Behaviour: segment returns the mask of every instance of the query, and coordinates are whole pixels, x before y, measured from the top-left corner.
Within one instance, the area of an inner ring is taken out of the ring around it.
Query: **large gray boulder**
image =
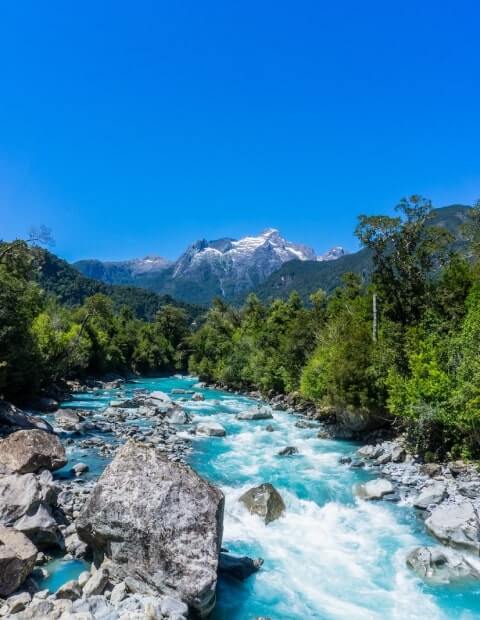
[[[389,480],[380,478],[378,479],[371,480],[365,483],[356,485],[354,488],[354,492],[359,499],[370,500],[376,500],[381,499],[388,494],[393,493],[394,489],[393,485]]]
[[[222,538],[224,498],[220,490],[209,484],[188,466],[168,460],[164,454],[148,446],[131,442],[120,449],[99,480],[77,521],[78,535],[91,547],[97,566],[105,559],[109,560],[109,573],[113,583],[125,580],[130,590],[142,594],[174,594],[202,616],[206,616],[214,606],[219,552]]]
[[[219,567],[219,573],[238,580],[243,581],[260,569],[263,564],[263,559],[259,558],[253,559],[247,556],[236,556],[229,553],[222,553],[220,554]]]
[[[259,409],[257,410],[251,410],[243,412],[237,415],[237,419],[242,420],[262,420],[274,418],[271,412],[265,409]]]
[[[456,547],[468,549],[474,551],[478,554],[480,551],[480,524],[478,515],[472,503],[466,501],[460,504],[450,504],[437,506],[426,520],[425,525],[430,532],[443,543]]]
[[[54,484],[51,472],[45,471],[41,475],[27,474],[23,475],[17,474],[11,474],[4,476],[0,476],[0,525],[8,526],[25,533],[38,547],[55,545],[63,547],[63,540],[57,524],[52,514],[57,505],[58,487]]]
[[[224,437],[226,434],[225,428],[220,424],[214,421],[207,421],[198,424],[196,428],[196,434],[217,437]]]
[[[67,461],[65,450],[57,436],[40,430],[21,430],[10,435],[0,442],[0,462],[11,471],[23,474],[36,472],[41,469],[56,470],[64,466]]]
[[[0,426],[6,427],[10,431],[20,429],[36,429],[43,430],[46,432],[53,433],[53,429],[49,423],[42,418],[28,414],[6,401],[0,400]]]
[[[269,483],[264,483],[256,487],[250,489],[239,498],[239,501],[253,514],[260,516],[267,524],[280,517],[283,513],[285,509],[285,505],[283,499],[274,486]]]
[[[55,423],[61,428],[66,431],[73,432],[82,430],[83,426],[84,419],[82,415],[78,412],[73,409],[59,409],[55,415]]]
[[[437,547],[418,547],[411,551],[406,558],[407,565],[420,577],[427,582],[434,584],[450,583],[462,580],[476,580],[480,579],[480,574],[477,568],[473,565],[469,559],[454,551],[448,549]]]
[[[21,533],[6,527],[0,525],[0,596],[4,597],[8,596],[18,589],[32,571],[34,567],[37,554],[37,550],[27,537]]]

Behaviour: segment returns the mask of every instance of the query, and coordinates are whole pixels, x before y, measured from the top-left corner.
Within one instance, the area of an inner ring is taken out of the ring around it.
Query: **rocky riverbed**
[[[0,408],[0,422],[4,438],[0,446],[0,536],[1,593],[0,616],[22,618],[172,618],[209,614],[217,597],[214,618],[376,618],[419,618],[419,604],[434,618],[452,617],[453,610],[475,613],[479,579],[479,532],[480,478],[475,468],[461,463],[425,465],[407,453],[400,438],[364,445],[330,439],[334,433],[348,436],[347,427],[332,419],[322,425],[310,406],[280,397],[262,403],[249,396],[228,393],[180,377],[138,382],[77,386],[76,396],[57,410],[53,401],[41,404],[48,411],[34,416],[3,404]],[[337,587],[339,575],[350,586],[347,598]]]

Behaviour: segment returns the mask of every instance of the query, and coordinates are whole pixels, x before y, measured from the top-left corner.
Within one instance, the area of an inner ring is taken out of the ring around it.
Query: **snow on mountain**
[[[329,261],[336,260],[348,254],[347,250],[341,246],[335,246],[323,254],[318,256],[316,260],[321,262],[324,261]]]

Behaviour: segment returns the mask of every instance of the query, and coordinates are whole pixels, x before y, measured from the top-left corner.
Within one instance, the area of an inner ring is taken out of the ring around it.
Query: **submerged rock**
[[[244,580],[259,570],[263,564],[263,559],[259,558],[253,559],[246,556],[241,557],[222,552],[220,555],[218,571],[222,574],[240,580]]]
[[[433,584],[450,583],[461,580],[471,579],[480,580],[480,573],[477,567],[475,567],[469,559],[456,552],[438,547],[418,547],[409,553],[406,560],[407,565],[420,577],[426,581]]]
[[[476,511],[472,503],[466,501],[460,504],[454,504],[440,505],[433,510],[429,518],[426,519],[425,524],[428,530],[443,543],[456,547],[468,549],[479,553],[480,549],[480,522]]]
[[[218,423],[213,421],[208,421],[210,422],[199,423],[196,428],[196,433],[202,435],[212,436],[217,437],[223,437],[226,435],[226,431],[222,425]]]
[[[77,530],[80,537],[92,548],[97,566],[105,558],[110,559],[109,570],[113,582],[125,580],[130,590],[145,594],[175,594],[202,616],[206,616],[214,606],[219,552],[222,538],[224,497],[220,490],[212,486],[186,465],[171,461],[154,448],[130,442],[120,449],[97,483],[77,521]]]
[[[247,491],[239,499],[252,514],[258,515],[268,524],[281,516],[286,508],[283,499],[276,489],[269,483],[264,483]]]
[[[32,571],[34,567],[37,554],[37,549],[25,535],[10,528],[0,526],[0,596],[4,597],[10,595],[18,589]]]
[[[44,468],[50,470],[55,470],[64,466],[67,461],[65,450],[59,439],[55,435],[39,430],[21,430],[10,435],[0,442],[0,462],[7,467],[10,471],[23,474],[36,472]]]
[[[354,487],[354,491],[358,498],[368,500],[373,500],[382,499],[386,495],[394,492],[394,488],[391,482],[386,479],[374,479],[376,480],[371,480],[363,484],[359,484]]]
[[[277,453],[278,456],[290,456],[299,454],[299,449],[293,446],[286,446]]]

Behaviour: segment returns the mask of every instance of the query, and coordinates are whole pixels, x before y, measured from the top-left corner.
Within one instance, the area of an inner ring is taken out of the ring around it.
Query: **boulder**
[[[149,398],[154,401],[158,401],[159,404],[167,403],[171,403],[172,401],[171,399],[165,392],[161,391],[153,391],[149,394]]]
[[[219,566],[219,573],[241,581],[245,580],[254,573],[258,571],[263,564],[263,559],[259,558],[253,559],[246,556],[241,557],[222,552],[220,553]]]
[[[42,548],[53,546],[63,547],[63,538],[59,530],[58,525],[52,514],[50,507],[44,503],[40,503],[35,509],[32,509],[15,522],[14,528],[19,531],[25,534],[37,547]]]
[[[19,409],[10,403],[0,400],[0,426],[4,426],[11,430],[24,429],[36,429],[43,430],[46,432],[53,433],[53,429],[49,423],[40,417],[30,415]]]
[[[191,416],[184,410],[180,406],[175,406],[174,408],[167,412],[166,418],[170,423],[175,424],[187,424],[191,422]]]
[[[37,554],[37,549],[25,535],[10,528],[0,526],[0,596],[4,597],[8,596],[17,590],[23,583],[32,571],[34,567]]]
[[[72,468],[72,472],[76,475],[74,476],[79,476],[89,471],[89,466],[85,463],[80,462],[80,463],[75,464]]]
[[[392,462],[397,463],[404,462],[406,457],[406,452],[404,448],[398,445],[396,445],[392,448],[391,457]]]
[[[267,524],[273,521],[281,516],[285,509],[285,505],[281,496],[275,488],[269,483],[264,483],[256,487],[250,489],[239,498],[239,501],[244,504],[247,509],[253,514],[259,515]]]
[[[480,495],[480,482],[476,481],[472,481],[470,482],[466,482],[458,486],[458,490],[460,494],[471,499],[477,499]]]
[[[194,401],[204,401],[205,399],[204,395],[200,393],[194,393],[191,400]]]
[[[67,461],[65,450],[57,436],[40,430],[21,430],[10,435],[0,442],[0,462],[10,470],[14,472],[23,474],[36,472],[41,469],[56,470],[64,466]]]
[[[59,405],[58,401],[53,398],[47,397],[38,397],[29,402],[29,404],[32,408],[44,413],[48,413],[56,411],[58,409]]]
[[[271,412],[265,409],[259,409],[257,410],[252,410],[243,412],[237,415],[237,419],[242,420],[262,420],[274,418]]]
[[[366,445],[357,450],[357,455],[363,458],[375,459],[381,456],[384,452],[383,448],[379,445]]]
[[[394,489],[392,484],[388,479],[379,479],[371,480],[363,484],[359,484],[354,487],[354,492],[359,498],[367,500],[376,500],[381,499],[388,494],[393,493]]]
[[[438,504],[444,499],[446,492],[446,485],[441,482],[433,482],[433,483],[423,487],[420,493],[414,500],[414,506],[421,509],[425,509],[429,506],[433,504]]]
[[[72,409],[59,409],[55,415],[55,421],[56,425],[66,431],[73,432],[82,430],[84,420],[83,416],[76,411]]]
[[[299,454],[299,450],[296,447],[292,446],[286,446],[277,453],[278,456],[290,456]]]
[[[212,486],[186,465],[168,460],[164,454],[148,446],[130,442],[121,448],[104,472],[89,497],[76,523],[79,537],[91,547],[97,566],[105,558],[110,559],[109,570],[113,583],[125,580],[130,590],[144,594],[172,594],[179,597],[201,616],[207,616],[214,606],[219,552],[222,538],[224,498],[220,490]]]
[[[443,584],[450,583],[462,580],[472,579],[476,580],[480,579],[480,574],[477,568],[473,565],[469,559],[456,552],[438,547],[418,547],[411,551],[407,556],[406,563],[419,577],[432,584]]]
[[[460,504],[450,504],[437,506],[426,520],[425,525],[430,532],[443,543],[455,547],[468,549],[474,551],[478,554],[480,551],[480,525],[478,515],[472,503],[466,501]]]
[[[95,595],[99,595],[103,593],[108,583],[109,579],[109,571],[105,568],[101,568],[93,573],[86,583],[83,589],[83,594],[85,598]]]
[[[223,437],[227,434],[224,428],[221,424],[213,421],[207,421],[209,422],[199,423],[196,428],[196,433],[202,435],[212,436],[217,437]]]
[[[63,599],[73,601],[79,599],[82,595],[82,590],[77,580],[70,580],[58,589],[55,595],[57,599]]]

